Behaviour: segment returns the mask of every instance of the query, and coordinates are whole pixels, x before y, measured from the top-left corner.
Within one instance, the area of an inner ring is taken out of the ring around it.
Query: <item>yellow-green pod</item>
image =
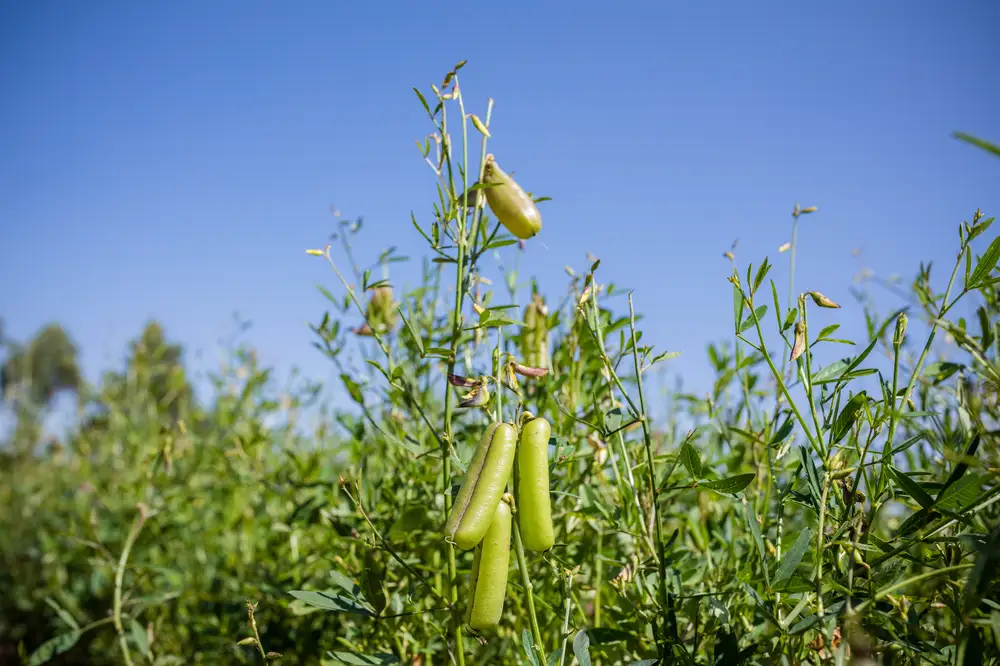
[[[521,348],[522,361],[527,366],[537,368],[548,368],[549,363],[547,308],[540,294],[535,294],[530,303],[525,307],[524,324],[522,329]]]
[[[496,506],[488,529],[474,556],[466,621],[475,630],[485,630],[496,626],[501,618],[505,596],[509,564],[512,517],[508,503],[502,500]]]
[[[549,550],[554,545],[554,531],[551,513],[548,466],[548,446],[551,430],[549,422],[543,418],[533,418],[522,427],[517,455],[517,473],[515,477],[515,488],[518,523],[524,549],[540,552]]]
[[[497,165],[493,155],[488,153],[484,167],[483,183],[497,185],[484,189],[486,200],[493,213],[508,230],[520,239],[527,239],[537,234],[542,226],[541,214],[531,197],[507,174]]]
[[[477,446],[445,527],[445,533],[461,550],[471,550],[483,540],[511,474],[517,442],[517,434],[513,424],[497,422],[489,426]]]

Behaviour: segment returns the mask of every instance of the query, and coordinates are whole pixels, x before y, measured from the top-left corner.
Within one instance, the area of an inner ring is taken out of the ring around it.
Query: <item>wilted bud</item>
[[[270,651],[266,653],[265,658],[268,660],[272,660],[277,659],[282,657],[282,654],[277,652],[271,651]]]
[[[531,197],[507,174],[499,168],[492,154],[487,154],[483,177],[483,183],[496,185],[485,189],[485,197],[490,208],[499,221],[513,234],[520,239],[528,239],[537,234],[542,226],[541,214]]]
[[[523,376],[531,378],[541,378],[548,374],[548,368],[542,368],[530,367],[514,363],[512,363],[512,368],[514,372]]]
[[[817,306],[825,308],[840,308],[840,306],[823,294],[816,291],[807,292]]]
[[[395,306],[392,289],[389,285],[375,288],[367,307],[367,324],[377,332],[388,332],[395,328],[398,321],[398,313]]]
[[[477,380],[453,374],[448,374],[448,381],[453,386],[465,388],[472,388],[477,384]]]
[[[504,364],[501,370],[502,374],[502,379],[505,385],[519,395],[519,384],[513,362],[509,362]]]
[[[489,401],[490,396],[487,381],[484,379],[477,382],[463,398],[459,404],[459,407],[466,408],[485,406]]]
[[[799,213],[801,215],[813,213],[818,211],[818,207],[815,206],[811,206],[800,210]]]
[[[796,322],[794,336],[793,345],[791,353],[790,360],[794,361],[801,356],[805,349],[806,339],[805,341],[806,329],[805,322],[801,319]]]
[[[904,312],[898,316],[895,329],[893,343],[897,350],[901,345],[904,338],[907,326],[908,320],[907,314]]]
[[[731,261],[734,261],[734,254],[730,251],[726,251],[723,256],[727,258]]]
[[[785,243],[781,245],[778,249],[779,253],[782,253],[790,249],[791,249],[792,245],[791,242],[785,242]]]

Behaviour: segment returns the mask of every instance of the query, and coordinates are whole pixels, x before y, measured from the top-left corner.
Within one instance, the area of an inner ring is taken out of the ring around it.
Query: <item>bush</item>
[[[818,292],[778,286],[768,278],[771,263],[732,268],[734,326],[707,350],[716,379],[707,397],[672,392],[666,419],[651,418],[651,369],[671,357],[644,341],[632,297],[604,280],[597,260],[572,275],[561,297],[533,285],[528,303],[518,306],[520,275],[505,272],[506,293],[485,280],[479,264],[486,253],[519,251],[469,175],[485,163],[490,117],[466,115],[455,68],[422,104],[436,130],[421,150],[439,179],[432,218],[413,222],[429,248],[421,285],[405,291],[390,282],[393,253],[382,254],[372,270],[342,269],[333,247],[308,251],[331,264],[330,309],[314,327],[318,349],[338,367],[351,408],[330,410],[313,430],[298,420],[302,410],[317,408],[317,386],[279,391],[248,348],[238,347],[203,405],[191,395],[177,349],[152,333],[133,352],[125,374],[108,376],[95,394],[79,389],[87,417],[56,447],[11,446],[3,461],[0,522],[3,565],[0,635],[30,663],[200,663],[495,664],[634,664],[913,663],[997,663],[1000,628],[996,566],[1000,551],[996,442],[1000,239],[983,240],[993,220],[978,213],[960,226],[957,259],[945,287],[921,265],[903,309],[883,317],[857,292],[870,335],[857,344],[835,338],[835,325],[816,331],[807,320],[821,308],[841,307]],[[516,423],[526,411],[551,421],[549,473],[556,545],[546,553],[525,552],[515,524],[503,615],[497,627],[477,633],[464,624],[473,555],[446,542],[441,529],[485,425],[501,419]],[[344,223],[338,233],[346,253],[361,224]],[[958,302],[975,305],[971,322],[956,316]],[[795,208],[793,223],[816,210]]]

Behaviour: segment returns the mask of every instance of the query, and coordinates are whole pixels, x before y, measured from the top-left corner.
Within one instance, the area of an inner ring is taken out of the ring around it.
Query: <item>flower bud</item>
[[[823,294],[816,291],[811,291],[807,293],[812,297],[812,299],[817,306],[827,308],[840,308],[840,306]]]
[[[907,327],[908,319],[907,314],[904,312],[898,316],[895,329],[893,343],[894,347],[899,348],[903,341]]]

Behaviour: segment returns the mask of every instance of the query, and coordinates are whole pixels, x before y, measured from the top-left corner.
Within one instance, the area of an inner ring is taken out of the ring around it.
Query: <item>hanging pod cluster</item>
[[[485,188],[485,196],[491,210],[501,223],[513,234],[522,240],[531,238],[539,232],[542,226],[541,214],[531,196],[523,190],[517,182],[497,165],[495,158],[492,154],[488,154],[485,159],[482,182],[493,186]]]
[[[512,521],[511,496],[503,492],[513,472],[518,525],[524,547],[532,551],[546,551],[554,544],[548,481],[548,442],[551,426],[545,419],[530,416],[523,424],[518,442],[518,434],[513,424],[496,422],[490,425],[479,441],[445,527],[446,536],[461,550],[475,550],[466,621],[473,629],[482,630],[496,626],[502,613],[509,565]],[[517,467],[515,471],[515,452],[517,452]]]

